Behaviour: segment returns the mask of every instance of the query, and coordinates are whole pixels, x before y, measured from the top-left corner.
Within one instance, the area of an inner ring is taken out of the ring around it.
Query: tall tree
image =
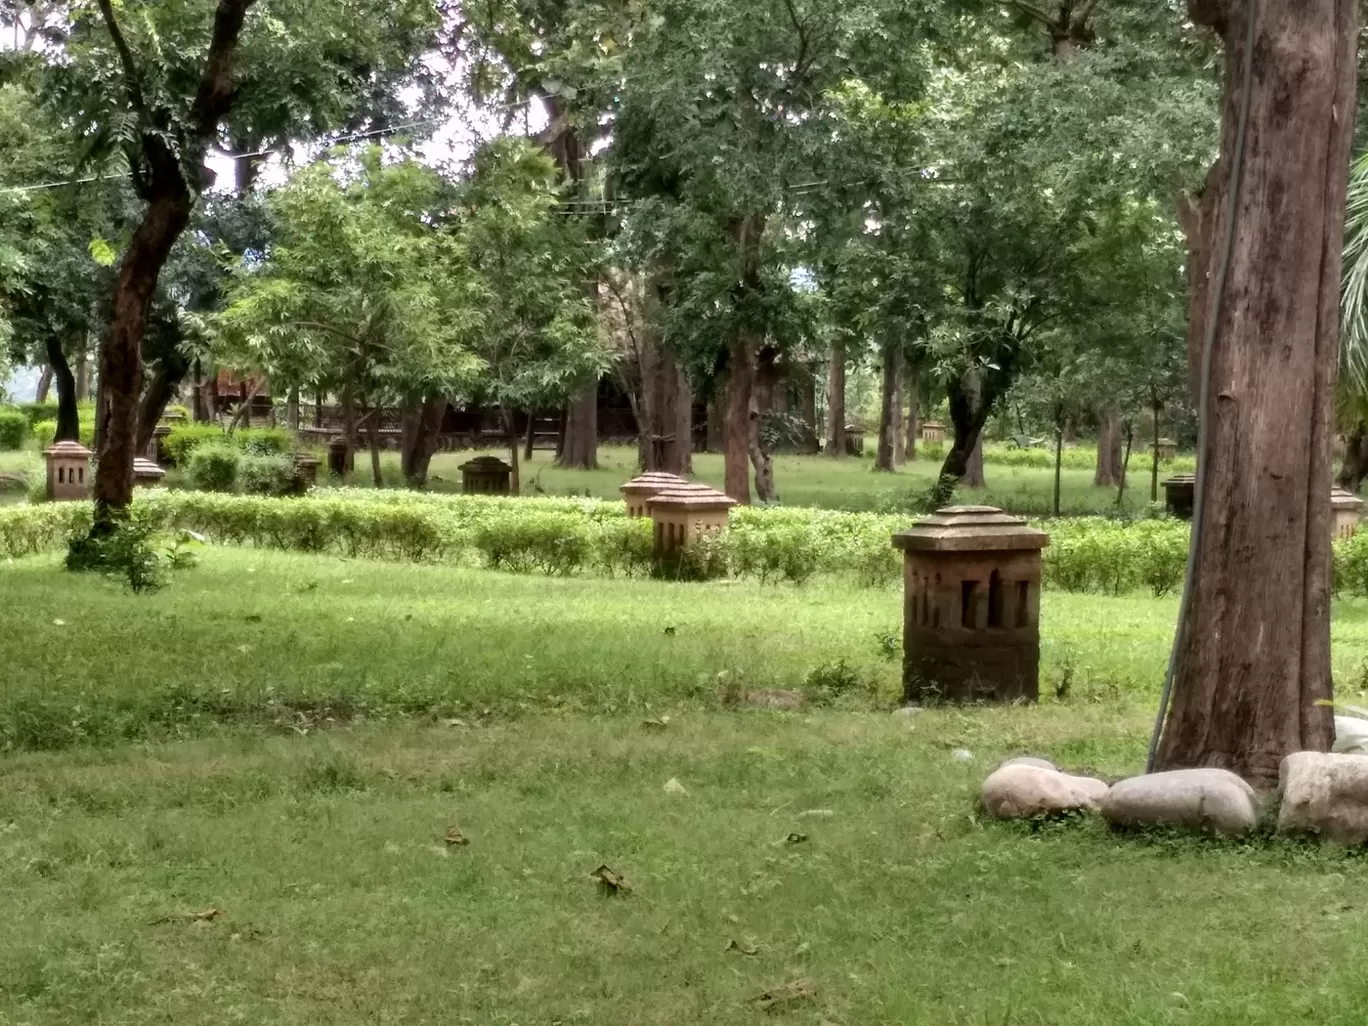
[[[1357,4],[1352,0],[1190,0],[1190,16],[1220,34],[1227,55],[1220,157],[1209,180],[1209,217],[1202,226],[1209,307],[1192,324],[1194,349],[1206,354],[1204,450],[1199,456],[1201,522],[1194,527],[1195,560],[1179,628],[1171,711],[1158,752],[1158,767],[1221,766],[1263,787],[1276,783],[1280,762],[1291,751],[1328,749],[1333,738],[1332,714],[1317,703],[1330,697],[1331,481],[1331,409],[1336,366],[1345,193],[1355,108]]]

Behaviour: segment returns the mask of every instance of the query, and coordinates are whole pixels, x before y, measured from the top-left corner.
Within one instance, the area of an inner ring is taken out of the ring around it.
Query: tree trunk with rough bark
[[[298,388],[292,388],[288,393],[286,405],[286,428],[292,432],[298,432],[300,425],[300,396]]]
[[[94,483],[95,512],[91,536],[109,535],[133,497],[133,461],[139,454],[136,444],[138,407],[143,381],[141,347],[160,274],[176,241],[188,225],[194,201],[184,168],[197,166],[237,95],[233,61],[246,15],[254,0],[219,0],[214,12],[212,32],[180,149],[168,145],[166,114],[149,107],[142,93],[142,74],[120,28],[112,1],[99,0],[100,12],[122,66],[127,102],[138,115],[143,163],[137,189],[146,206],[123,257],[109,308],[109,318],[99,355],[99,454]]]
[[[190,369],[190,364],[187,358],[177,349],[160,362],[145,390],[139,407],[138,418],[137,444],[140,451],[146,451],[153,439],[155,428]]]
[[[740,504],[750,504],[750,419],[754,365],[754,352],[750,337],[743,333],[733,343],[730,350],[726,378],[725,405],[723,413],[724,492]]]
[[[893,444],[893,464],[896,469],[902,467],[906,461],[906,450],[905,421],[903,405],[904,400],[906,367],[904,360],[900,354],[896,361],[896,376],[891,429]]]
[[[1119,411],[1115,404],[1108,404],[1102,409],[1099,420],[1099,431],[1094,481],[1094,487],[1116,487],[1120,482],[1122,450],[1122,436]]]
[[[761,431],[761,417],[758,403],[753,395],[751,400],[748,418],[748,447],[750,459],[754,470],[756,496],[762,503],[773,503],[779,499],[774,482],[772,458],[765,444]]]
[[[898,381],[900,374],[902,359],[892,346],[886,346],[883,355],[879,430],[874,469],[881,472],[893,472],[895,468],[895,457],[897,446],[897,435],[900,430],[897,414],[899,395]]]
[[[379,407],[374,407],[365,416],[367,423],[369,447],[374,488],[381,490],[384,486],[381,459],[381,443],[380,439],[381,417]]]
[[[505,437],[505,442],[510,454],[510,464],[512,469],[510,477],[510,494],[517,497],[521,493],[520,439],[516,430],[514,417],[512,411],[502,409],[501,413]]]
[[[79,441],[79,410],[76,395],[74,375],[66,359],[62,346],[56,338],[49,337],[46,342],[46,351],[57,394],[58,414],[54,441]]]
[[[99,454],[94,483],[95,533],[110,533],[115,517],[131,502],[133,490],[133,461],[142,453],[137,444],[139,403],[143,383],[142,344],[159,275],[176,240],[188,224],[192,206],[191,195],[177,174],[175,187],[150,202],[124,256],[112,301],[110,318],[100,354],[100,378],[103,395],[101,415]]]
[[[589,383],[567,405],[564,442],[555,462],[557,466],[568,469],[597,469],[599,465],[597,457],[598,439],[598,378]]]
[[[48,364],[43,366],[39,381],[37,386],[35,398],[35,403],[43,403],[47,401],[51,390],[53,379],[53,370],[52,365]]]
[[[982,432],[981,428],[960,480],[961,485],[968,488],[982,488],[986,486],[984,467]]]
[[[1200,552],[1178,649],[1171,710],[1158,753],[1158,768],[1221,766],[1265,789],[1276,784],[1281,760],[1292,751],[1327,751],[1333,739],[1332,711],[1316,704],[1331,697],[1330,641],[1332,396],[1337,359],[1341,258],[1347,172],[1355,109],[1357,17],[1356,0],[1264,0],[1255,27],[1254,54],[1246,53],[1248,0],[1192,0],[1190,16],[1222,34],[1226,55],[1222,142],[1206,242],[1214,270],[1231,228],[1234,242],[1212,349],[1206,453],[1202,456],[1204,517],[1194,541]],[[1226,209],[1246,59],[1253,59],[1246,148],[1233,226],[1226,226]]]
[[[1368,426],[1361,421],[1346,439],[1346,446],[1337,482],[1340,487],[1354,493],[1358,492],[1364,480],[1368,475]]]
[[[403,413],[401,444],[401,469],[408,488],[421,489],[426,486],[431,460],[437,451],[440,443],[440,433],[448,405],[447,398],[430,398],[417,405],[406,408]]]
[[[642,339],[640,357],[642,381],[642,452],[644,469],[682,475],[690,470],[692,445],[692,396],[687,377],[668,350],[653,334]]]
[[[846,414],[845,396],[846,384],[846,352],[841,346],[832,346],[829,356],[827,405],[826,455],[841,457],[845,456],[846,442],[845,420]]]
[[[919,411],[920,389],[920,374],[917,366],[909,363],[906,368],[905,374],[908,409],[906,425],[905,459],[909,462],[915,462],[917,458],[917,445],[919,440],[920,420]]]

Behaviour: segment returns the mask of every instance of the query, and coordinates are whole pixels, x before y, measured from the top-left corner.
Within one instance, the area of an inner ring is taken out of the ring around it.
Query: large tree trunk
[[[909,363],[905,371],[907,401],[908,407],[906,426],[906,438],[904,454],[907,461],[912,462],[916,461],[920,426],[919,406],[920,392],[920,376],[918,367]]]
[[[159,276],[175,242],[189,222],[192,203],[190,193],[177,176],[175,187],[151,200],[125,254],[111,303],[108,327],[100,351],[100,378],[102,393],[99,454],[94,484],[96,513],[95,532],[106,533],[112,529],[115,516],[131,502],[133,489],[133,463],[141,451],[137,445],[138,407],[143,385],[142,342]]]
[[[968,488],[982,488],[986,486],[984,467],[982,432],[981,428],[960,480],[961,485]]]
[[[1101,410],[1094,483],[1098,487],[1115,487],[1120,484],[1122,452],[1122,436],[1119,412],[1115,404],[1109,403]]]
[[[906,461],[906,444],[903,406],[905,389],[904,384],[906,367],[904,359],[900,354],[896,361],[896,373],[891,429],[893,445],[893,464],[895,468],[902,467]]]
[[[505,443],[509,451],[511,471],[510,480],[510,495],[517,496],[521,494],[520,440],[516,430],[514,416],[512,410],[502,410],[501,414],[505,436]]]
[[[75,379],[60,342],[52,336],[46,340],[46,351],[57,394],[58,411],[55,441],[79,441],[79,414]]]
[[[759,405],[753,395],[751,401],[748,419],[748,451],[755,474],[756,495],[761,502],[768,503],[777,502],[778,496],[774,483],[772,459],[763,439]]]
[[[404,409],[401,445],[401,469],[408,487],[418,489],[425,488],[432,458],[438,450],[441,429],[448,405],[447,398],[428,398],[419,405]]]
[[[797,414],[803,426],[803,433],[801,451],[808,455],[820,453],[821,449],[820,437],[822,432],[822,426],[818,424],[816,410],[816,378],[809,366],[803,366],[795,382],[797,393]]]
[[[1337,479],[1338,486],[1357,494],[1368,473],[1368,425],[1360,422],[1346,440],[1346,445],[1340,472]]]
[[[827,418],[826,451],[827,455],[841,457],[845,455],[846,441],[845,421],[846,413],[845,397],[846,383],[846,352],[840,345],[831,347],[829,358],[827,399]]]
[[[160,362],[151,380],[148,384],[139,407],[137,441],[139,451],[146,451],[152,440],[155,429],[171,400],[190,369],[190,362],[178,349]]]
[[[598,379],[596,378],[569,402],[566,414],[564,442],[556,459],[557,466],[569,469],[597,469],[598,425],[597,419],[598,403]]]
[[[1222,32],[1226,54],[1222,147],[1207,245],[1215,268],[1231,226],[1233,245],[1212,351],[1206,450],[1201,459],[1203,518],[1194,541],[1200,552],[1178,650],[1171,713],[1156,759],[1161,769],[1211,765],[1230,769],[1261,788],[1276,784],[1280,762],[1289,752],[1328,749],[1334,736],[1331,711],[1316,704],[1331,697],[1329,596],[1331,581],[1331,425],[1346,179],[1355,108],[1357,6],[1355,0],[1274,0],[1261,5],[1253,54],[1246,53],[1247,0],[1192,2],[1190,15]],[[1233,227],[1225,222],[1245,62],[1254,60],[1246,154]]]
[[[43,403],[47,402],[52,385],[54,373],[51,364],[43,365],[36,391],[35,400],[36,403]]]
[[[689,471],[692,446],[692,396],[687,377],[663,344],[653,335],[642,339],[640,356],[642,383],[642,450],[644,468],[649,471],[658,471],[683,475]]]
[[[895,457],[897,446],[897,438],[900,428],[897,410],[899,399],[899,380],[903,357],[891,346],[886,346],[883,355],[883,364],[879,431],[874,470],[884,472],[893,472],[895,468]]]
[[[723,421],[724,489],[727,495],[742,504],[750,504],[750,418],[755,355],[751,338],[743,331],[732,344],[728,361]]]
[[[286,405],[286,428],[292,432],[298,432],[300,424],[300,394],[298,388],[292,388],[288,393]]]

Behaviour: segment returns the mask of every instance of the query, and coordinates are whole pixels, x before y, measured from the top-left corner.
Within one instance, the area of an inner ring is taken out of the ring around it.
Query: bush
[[[234,490],[238,477],[241,455],[236,448],[226,444],[201,445],[192,449],[188,471],[193,488],[211,492],[230,492]]]
[[[74,572],[99,572],[124,582],[135,593],[155,591],[164,586],[171,571],[187,568],[195,564],[186,547],[191,539],[184,534],[164,549],[158,549],[159,519],[154,510],[144,506],[132,506],[110,534],[94,538],[84,531],[70,539],[66,563],[67,569]]]
[[[548,574],[568,574],[582,567],[588,560],[591,548],[591,534],[586,518],[569,513],[547,512],[536,510],[509,510],[507,515],[479,526],[474,533],[474,545],[483,555],[489,568],[524,573],[539,570]]]
[[[170,432],[162,442],[168,463],[174,466],[185,468],[189,467],[193,453],[202,446],[227,443],[227,435],[218,425],[212,424],[182,423],[171,427]]]
[[[293,459],[285,456],[247,454],[238,457],[237,479],[243,491],[249,494],[281,497],[300,493],[301,485]]]
[[[236,446],[245,453],[265,456],[291,453],[297,443],[294,437],[288,430],[271,428],[241,429],[230,436]]]
[[[17,410],[0,410],[0,450],[16,450],[21,449],[29,433],[30,423],[24,413]]]
[[[35,424],[32,429],[33,435],[40,449],[46,449],[54,443],[57,425],[56,419],[41,421]],[[94,420],[93,415],[89,417],[82,416],[79,427],[79,441],[88,448],[94,448]]]

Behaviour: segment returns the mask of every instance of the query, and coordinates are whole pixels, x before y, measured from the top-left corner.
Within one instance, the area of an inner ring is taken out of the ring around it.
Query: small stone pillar
[[[1039,607],[1043,548],[1048,545],[1048,535],[995,508],[983,506],[950,506],[893,537],[893,546],[904,551],[904,688],[907,701],[942,701],[951,703],[1033,701],[1038,699],[1039,637]]]
[[[47,469],[46,494],[49,501],[83,501],[91,497],[90,450],[75,441],[63,441],[56,443],[44,451]]]
[[[1166,510],[1169,515],[1180,519],[1191,520],[1193,516],[1196,478],[1194,474],[1176,474],[1163,482]]]
[[[160,466],[167,464],[166,440],[171,432],[170,425],[159,423],[154,427],[153,436],[148,447],[147,460]]]
[[[300,452],[292,454],[296,479],[299,483],[300,489],[306,491],[314,487],[317,483],[319,461],[308,453]]]
[[[1356,495],[1344,489],[1336,487],[1332,491],[1333,529],[1332,541],[1349,539],[1356,535],[1365,503]]]
[[[1160,460],[1173,460],[1177,454],[1177,441],[1167,438],[1159,438],[1156,446]]]
[[[662,472],[647,472],[631,480],[620,487],[626,503],[628,517],[635,518],[648,516],[646,506],[647,500],[663,491],[674,489],[688,483],[680,476]]]
[[[860,457],[864,455],[865,447],[865,437],[863,429],[856,425],[845,425],[846,456]]]
[[[468,494],[497,495],[509,495],[511,491],[511,481],[512,467],[497,457],[489,456],[481,456],[461,465],[463,493]]]
[[[134,487],[154,487],[160,484],[165,476],[165,471],[155,463],[145,458],[135,458],[133,466]]]
[[[707,486],[688,482],[682,482],[672,489],[660,492],[646,501],[646,506],[654,525],[655,553],[657,563],[668,563],[677,559],[683,549],[702,535],[720,533],[728,529],[729,511],[737,503],[725,494]]]
[[[920,439],[923,443],[936,445],[943,444],[945,440],[945,425],[933,420],[923,421],[920,427]]]
[[[345,439],[340,437],[335,437],[328,442],[328,468],[331,475],[339,478],[344,477],[346,473],[347,443]]]

